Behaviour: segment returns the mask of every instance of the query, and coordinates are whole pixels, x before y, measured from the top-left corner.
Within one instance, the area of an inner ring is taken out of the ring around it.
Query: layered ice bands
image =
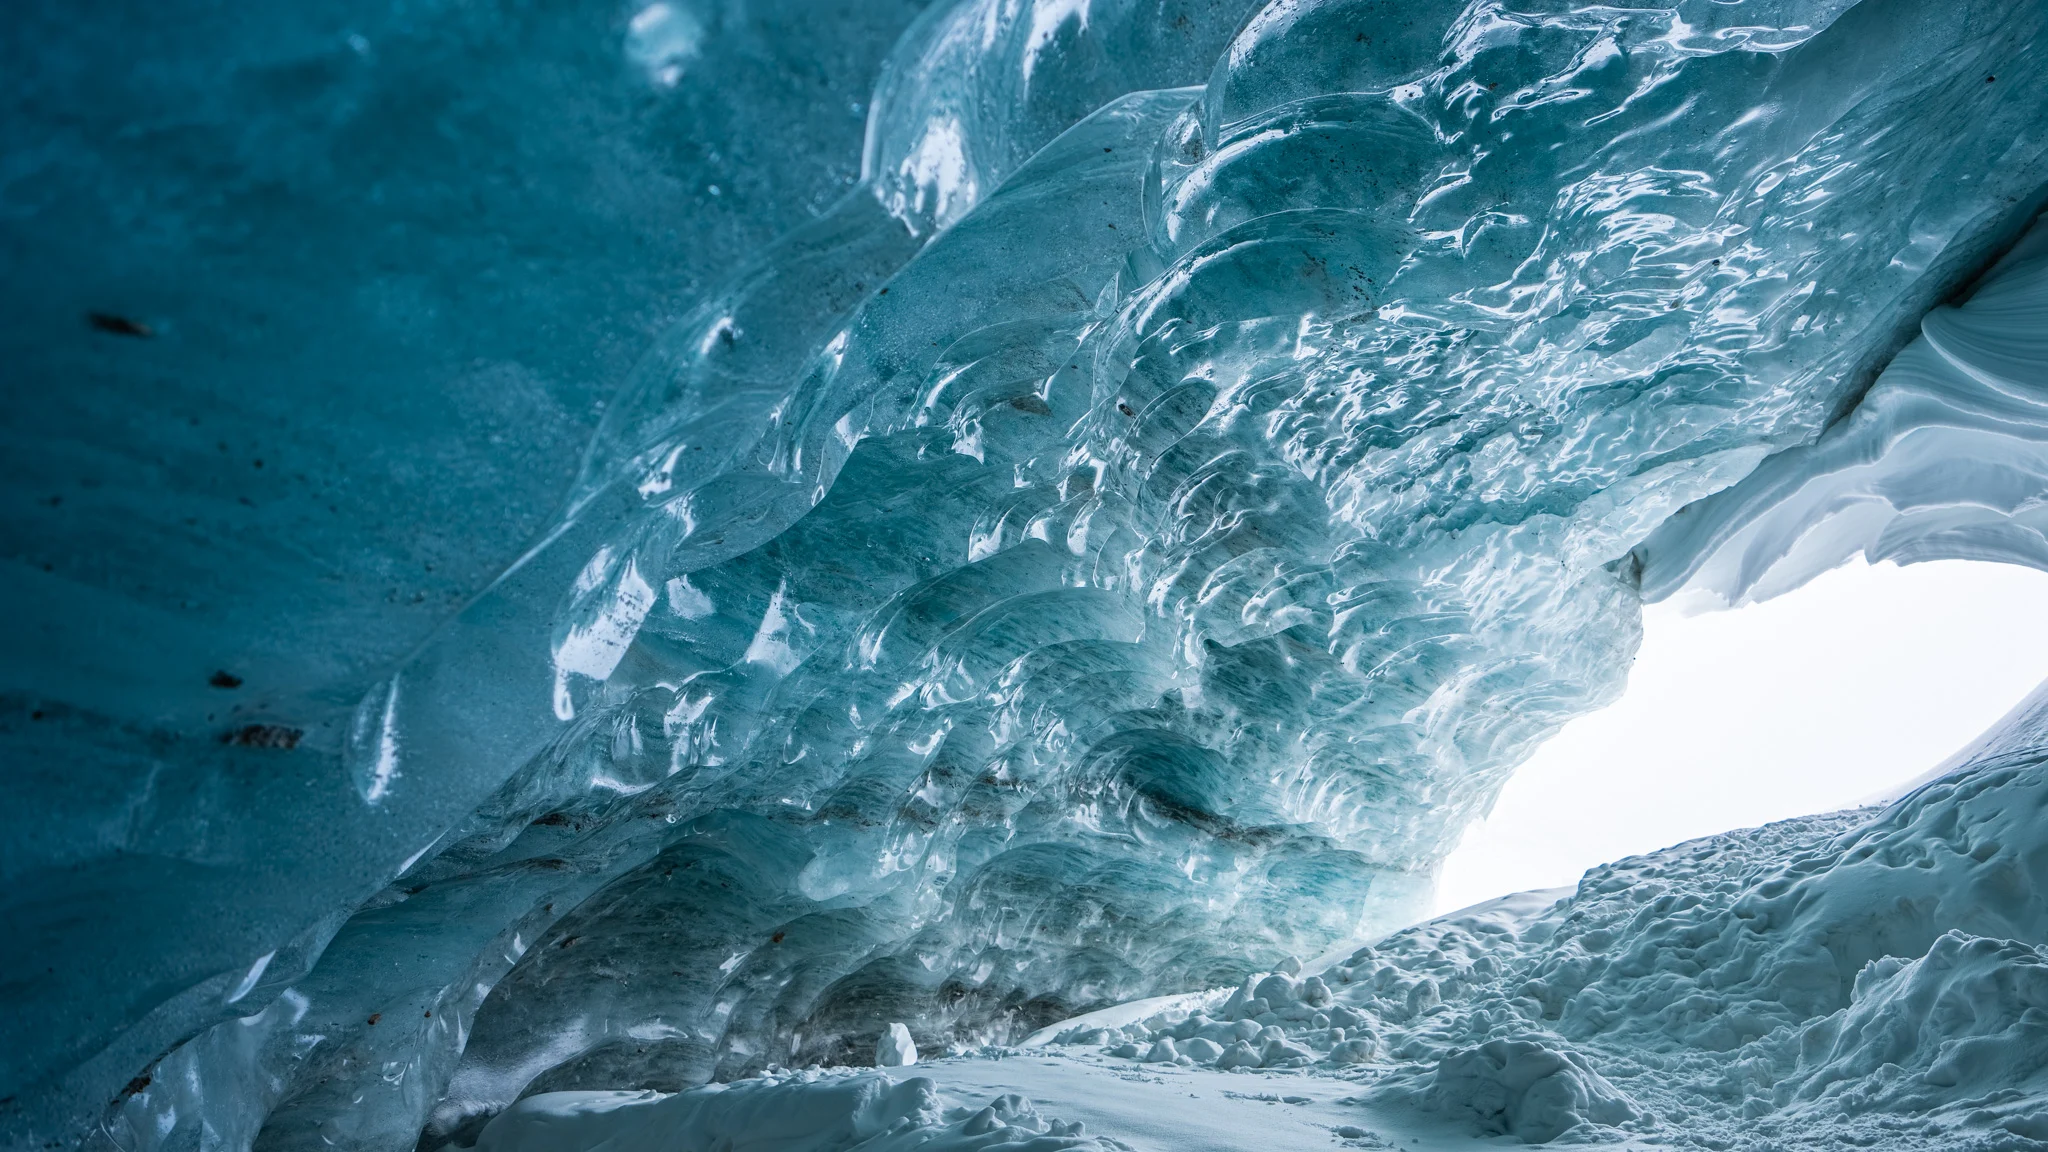
[[[770,1066],[865,1059],[888,1024],[906,1022],[920,1050],[1017,1037],[1085,1007],[1238,981],[1278,959],[1412,921],[1438,860],[1536,741],[1617,693],[1636,641],[1640,542],[1673,514],[1822,435],[1929,311],[2022,227],[2048,177],[2048,7],[1987,0],[1668,4],[1295,2],[1252,5],[966,0],[927,9],[885,67],[870,106],[862,180],[843,201],[754,255],[653,348],[612,404],[561,522],[361,700],[339,754],[349,789],[332,850],[277,873],[212,845],[206,866],[246,869],[271,914],[231,963],[57,972],[69,949],[107,938],[111,916],[38,920],[39,971],[22,970],[1,1113],[10,1139],[152,1148],[426,1147],[470,1142],[521,1095],[557,1089],[693,1086]],[[686,81],[693,8],[661,4],[632,50],[657,87]],[[1437,1075],[1483,1079],[1530,1053],[1502,1047]],[[118,897],[184,908],[175,868]],[[328,810],[282,797],[254,818],[286,827]],[[932,1125],[981,1123],[917,1102]],[[1590,1079],[1586,1108],[1623,1115]]]

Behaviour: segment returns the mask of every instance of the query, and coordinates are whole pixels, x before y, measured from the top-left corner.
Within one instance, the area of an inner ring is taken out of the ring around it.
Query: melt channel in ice
[[[397,822],[380,894],[358,909],[308,909],[302,937],[219,977],[218,1002],[178,1007],[197,1033],[90,1122],[122,1147],[466,1144],[520,1097],[559,1088],[685,1087],[777,1066],[865,1059],[885,1024],[904,1021],[921,1049],[1013,1039],[1078,1010],[1152,993],[1236,984],[1276,961],[1412,920],[1437,861],[1537,740],[1618,692],[1636,638],[1643,541],[1677,510],[1739,482],[1775,452],[1816,442],[1932,305],[2020,230],[2044,184],[2044,8],[1983,0],[1677,4],[1281,2],[1166,25],[1151,6],[967,0],[933,7],[905,39],[876,89],[862,184],[820,220],[767,248],[659,344],[612,406],[568,515],[529,554],[363,701],[344,755],[361,803]],[[1479,1043],[1401,1092],[1523,1136],[1643,1120],[1643,1098],[1567,1019],[1532,1039],[1484,1000],[1458,1018]],[[1263,1027],[1217,1056],[1322,1060],[1316,1036]],[[1360,1057],[1445,997],[1414,982],[1395,1017],[1329,1044]],[[80,1133],[99,1106],[42,1095],[34,1124]],[[1533,985],[1568,989],[1589,967],[1567,957]],[[1500,1010],[1549,1022],[1553,1007],[1517,990]],[[1664,1009],[1631,1000],[1614,1010],[1626,1029]]]

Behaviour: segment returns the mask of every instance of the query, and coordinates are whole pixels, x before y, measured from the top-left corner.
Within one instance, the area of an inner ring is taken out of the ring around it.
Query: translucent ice
[[[1927,311],[2021,228],[2044,182],[2045,9],[1983,0],[1510,5],[1334,0],[1253,5],[969,0],[932,6],[904,35],[869,101],[862,179],[846,197],[735,267],[641,362],[606,412],[565,515],[375,687],[331,737],[341,778],[195,810],[271,830],[256,846],[179,839],[173,867],[92,869],[127,850],[37,857],[35,966],[9,978],[35,1010],[7,1035],[8,1132],[73,1140],[94,1129],[127,1148],[466,1143],[523,1094],[595,1087],[681,1089],[773,1065],[869,1058],[885,1022],[962,1044],[1018,1036],[1078,1009],[1154,992],[1237,984],[1283,957],[1411,919],[1437,860],[1535,741],[1617,692],[1636,638],[1640,542],[1670,516],[1827,428]],[[1634,1107],[1561,1049],[1508,1046],[1467,1059],[1446,1080],[1500,1088],[1499,1123],[1531,1134]],[[261,912],[170,964],[77,910],[119,901],[172,921],[201,884],[242,889]],[[712,58],[716,21],[679,2],[624,17],[622,57],[646,92],[687,91]],[[1282,1066],[1322,1057],[1282,1025],[1323,997],[1285,972],[1245,1035],[1150,1038],[1144,1052]],[[1443,1008],[1445,983],[1406,979],[1386,1010],[1405,1022]],[[1348,1061],[1380,1051],[1359,1022],[1318,1029]]]

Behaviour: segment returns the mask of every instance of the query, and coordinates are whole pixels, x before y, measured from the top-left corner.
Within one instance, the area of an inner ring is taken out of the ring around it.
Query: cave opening
[[[2013,564],[1965,560],[1868,564],[1859,557],[1777,597],[1730,608],[1683,596],[1645,606],[1643,641],[1619,702],[1569,722],[1516,771],[1486,817],[1473,823],[1443,865],[1433,909],[1442,914],[1511,892],[1574,885],[1589,868],[1703,837],[1805,815],[1886,802],[1926,779],[2048,679],[2048,572]]]

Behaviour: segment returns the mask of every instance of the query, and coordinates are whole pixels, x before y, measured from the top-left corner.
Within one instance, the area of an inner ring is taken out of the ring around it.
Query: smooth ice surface
[[[1858,559],[1780,597],[1734,611],[1688,614],[1667,603],[1644,609],[1644,639],[1620,702],[1569,723],[1516,772],[1485,820],[1474,824],[1444,863],[1435,897],[1439,913],[1530,886],[1571,885],[1589,868],[1697,836],[1865,803],[1898,791],[1965,746],[2048,676],[2048,573],[2013,565],[1960,561],[1867,565]]]
[[[17,1145],[411,1149],[470,1142],[520,1097],[558,1090],[689,1087],[777,1065],[866,1059],[890,1020],[930,1051],[1015,1038],[1085,1007],[1234,982],[1414,917],[1441,856],[1543,736],[1616,695],[1636,639],[1642,573],[1689,572],[1717,535],[1635,550],[1668,519],[1878,402],[1865,388],[1930,310],[2022,230],[2048,177],[2048,9],[1988,0],[1678,0],[1667,7],[1339,0],[959,0],[922,7],[664,4],[598,11],[415,7],[246,21],[156,5],[134,23],[39,7],[8,42],[7,235],[32,268],[9,340],[38,387],[9,433],[17,629],[7,739],[28,768],[7,858],[0,1132]],[[1490,1034],[1418,1097],[1525,1135],[1624,1116],[1633,1088],[1549,1040]],[[1313,1036],[1264,1036],[1212,1043],[1236,1066],[1321,1060]],[[561,515],[543,512],[595,423]],[[1141,1056],[1188,1060],[1178,1038],[1151,1037]],[[1982,346],[2014,344],[2001,311]]]

